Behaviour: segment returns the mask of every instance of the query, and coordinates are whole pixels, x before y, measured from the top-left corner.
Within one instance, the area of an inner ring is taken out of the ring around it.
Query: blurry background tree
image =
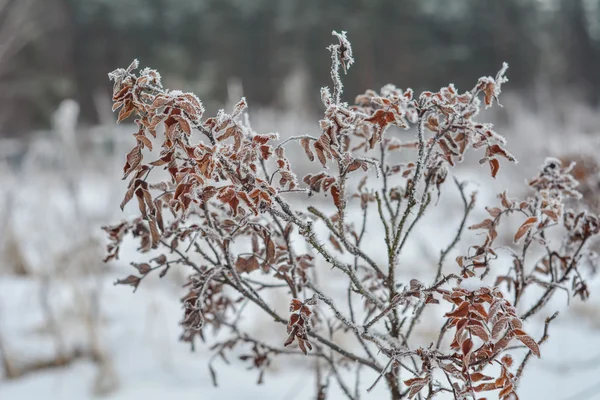
[[[451,78],[461,87],[505,61],[511,65],[511,89],[520,92],[533,108],[541,87],[549,95],[559,95],[567,88],[576,88],[582,102],[597,106],[600,98],[600,0],[289,0],[0,0],[0,135],[20,135],[32,129],[48,127],[51,113],[62,99],[72,96],[81,104],[81,114],[83,123],[96,123],[102,116],[102,101],[108,101],[109,90],[105,72],[128,63],[134,57],[162,71],[170,87],[186,87],[208,101],[209,112],[223,105],[227,97],[227,80],[234,77],[242,83],[244,93],[253,106],[280,107],[291,106],[282,97],[281,89],[291,76],[303,77],[302,84],[295,86],[292,94],[302,101],[293,103],[311,113],[319,109],[318,88],[328,82],[328,60],[321,56],[332,28],[349,31],[359,63],[347,81],[347,93],[361,93],[367,88],[377,88],[390,81],[400,86],[416,81],[429,88],[437,88]]]
[[[72,34],[69,28],[68,5],[62,0],[0,0],[0,132],[4,134],[23,132],[35,127],[49,126],[49,117],[61,100],[75,92],[75,82],[71,68],[70,42]]]

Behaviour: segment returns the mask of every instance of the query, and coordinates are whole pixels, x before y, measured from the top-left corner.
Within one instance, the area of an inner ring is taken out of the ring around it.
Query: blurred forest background
[[[168,87],[184,87],[197,93],[211,112],[226,101],[228,82],[239,82],[251,106],[299,108],[312,113],[320,110],[319,87],[328,84],[328,58],[323,55],[332,29],[348,31],[358,62],[346,81],[347,100],[368,88],[378,88],[391,82],[401,87],[436,88],[452,80],[459,88],[469,87],[476,77],[494,73],[504,60],[510,64],[510,90],[519,92],[532,108],[538,107],[540,99],[558,96],[568,88],[581,102],[597,106],[600,96],[600,0],[588,0],[234,0],[0,0],[0,135],[16,136],[48,126],[51,115],[63,98],[74,98],[81,106],[81,123],[89,124],[101,123],[109,94],[107,72],[128,65],[133,58],[162,72]]]

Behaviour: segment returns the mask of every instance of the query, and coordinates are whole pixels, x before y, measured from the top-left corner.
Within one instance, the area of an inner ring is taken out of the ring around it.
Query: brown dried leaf
[[[134,135],[134,136],[138,142],[142,144],[146,147],[151,151],[153,150],[152,142],[142,133]]]
[[[496,159],[491,159],[490,158],[489,163],[491,170],[491,174],[493,178],[495,178],[500,168],[500,165],[498,160]]]
[[[128,101],[125,106],[120,111],[118,116],[117,123],[119,123],[126,119],[135,111],[135,108],[132,101]]]
[[[323,166],[324,167],[326,167],[326,158],[324,152],[324,148],[321,142],[317,141],[318,142],[315,142],[313,146],[319,160]]]
[[[512,394],[514,394],[514,388],[512,384],[510,384],[506,386],[498,393],[499,398],[508,400],[509,398],[508,396]]]
[[[126,155],[126,163],[124,167],[124,173],[123,180],[133,171],[139,166],[142,160],[142,155],[141,148],[138,144]]]
[[[481,373],[477,372],[470,374],[472,382],[477,382],[483,380],[489,380],[493,379],[493,377],[487,376]]]
[[[526,346],[530,349],[532,353],[536,355],[539,359],[540,355],[540,351],[539,346],[535,340],[529,336],[527,335],[518,335],[517,338],[519,340]]]
[[[177,121],[179,124],[180,129],[187,135],[189,136],[191,133],[191,127],[187,119],[183,117],[179,116],[174,116],[174,117]]]
[[[302,138],[301,140],[300,138],[300,143],[304,150],[307,156],[311,162],[314,161],[314,155],[310,148],[310,139],[306,138]]]
[[[285,342],[284,343],[284,347],[286,347],[293,343],[295,338],[296,337],[295,332],[292,331],[289,335]]]
[[[476,392],[489,391],[497,389],[495,383],[483,383],[481,384],[476,386],[472,389]]]
[[[135,292],[141,280],[141,278],[133,275],[129,275],[126,279],[118,280],[113,284],[118,285],[120,284],[125,285],[129,285],[133,287]]]
[[[478,224],[473,225],[469,227],[470,230],[481,229],[488,229],[488,230],[492,228],[494,224],[494,221],[491,219],[485,219],[485,220]]]
[[[143,195],[143,189],[139,188],[135,191],[135,192],[138,202],[140,212],[143,218],[145,219],[148,217],[147,212],[147,210]]]
[[[486,211],[494,218],[496,218],[500,215],[502,211],[500,208],[496,207],[490,208],[491,207],[486,207]]]
[[[218,141],[223,141],[236,134],[236,132],[237,128],[235,126],[231,126],[225,130],[226,131],[215,139]]]
[[[410,387],[410,390],[408,394],[408,399],[412,398],[422,390],[427,384],[427,379],[423,378],[415,378],[404,381],[405,384]]]
[[[495,322],[492,329],[492,338],[497,339],[507,326],[508,322],[508,318],[504,317]]]
[[[469,329],[473,335],[477,336],[483,340],[486,343],[489,339],[489,334],[482,326],[476,325],[469,327]]]
[[[273,263],[275,260],[275,245],[273,241],[270,237],[266,237],[266,258],[269,263]]]
[[[542,213],[547,215],[549,217],[555,222],[557,222],[559,217],[558,218],[558,214],[555,211],[547,209],[543,209],[542,212]]]
[[[515,161],[515,158],[498,144],[496,144],[489,146],[486,150],[486,155],[489,157],[496,155],[500,155],[506,158],[510,161]]]
[[[268,160],[272,154],[272,147],[269,145],[261,145],[259,148],[262,160]]]
[[[340,253],[344,253],[344,251],[338,240],[332,235],[334,234],[330,234],[329,239],[332,244],[336,250],[340,252]]]
[[[467,301],[463,301],[456,310],[453,311],[445,314],[446,317],[451,318],[463,318],[467,316],[469,311],[469,304]]]
[[[362,167],[363,162],[359,160],[354,160],[353,162],[349,164],[347,168],[347,172],[352,172]]]
[[[338,209],[340,209],[342,205],[341,202],[340,192],[338,187],[336,186],[338,185],[335,185],[331,187],[331,192],[333,199],[334,203]]]
[[[390,123],[396,119],[393,112],[382,109],[379,109],[374,112],[374,114],[369,117],[364,119],[365,122],[370,122],[379,126],[380,133]]]
[[[132,263],[132,267],[133,266],[143,275],[144,275],[151,271],[151,266],[147,263]]]
[[[528,233],[535,223],[537,223],[538,219],[537,217],[529,217],[521,226],[518,230],[514,237],[514,241],[515,243],[519,241],[523,236]]]
[[[136,186],[135,185],[131,185],[127,191],[120,205],[122,212],[125,206],[133,197],[134,192],[136,188]]]
[[[307,347],[311,347],[311,346],[309,342],[298,337],[298,344],[301,351],[306,355],[307,355],[308,351]]]
[[[260,266],[258,261],[255,256],[251,256],[247,258],[239,256],[237,260],[235,266],[238,273],[246,272],[249,273],[255,270],[259,269]]]
[[[462,343],[461,348],[461,350],[464,355],[466,355],[470,353],[473,348],[473,342],[471,339],[467,339]]]
[[[157,248],[158,244],[160,241],[161,235],[158,228],[156,220],[152,217],[149,221],[149,225],[152,241],[152,248]]]
[[[239,116],[247,107],[247,103],[245,97],[242,97],[240,101],[235,105],[232,114],[232,118],[235,118]]]

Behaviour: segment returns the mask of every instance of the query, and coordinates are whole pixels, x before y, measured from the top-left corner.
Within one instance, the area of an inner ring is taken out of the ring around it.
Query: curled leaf
[[[521,226],[518,230],[514,237],[514,242],[518,242],[522,237],[528,233],[535,223],[537,223],[538,219],[537,217],[529,217]]]
[[[495,178],[500,168],[500,165],[498,160],[496,159],[492,159],[488,161],[491,169],[491,174],[493,178]]]
[[[133,275],[129,275],[128,277],[124,279],[118,280],[113,284],[118,285],[129,285],[133,287],[135,292],[141,280],[141,278]]]
[[[304,150],[307,156],[311,162],[314,161],[314,153],[311,151],[310,146],[310,140],[307,138],[302,138],[301,140],[300,138],[300,143]]]

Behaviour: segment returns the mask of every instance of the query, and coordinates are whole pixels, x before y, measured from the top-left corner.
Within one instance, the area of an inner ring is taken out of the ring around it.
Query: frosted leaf
[[[220,124],[224,122],[229,117],[222,108],[217,113],[216,118],[217,124]]]
[[[336,36],[340,43],[339,48],[341,55],[340,63],[341,61],[345,74],[347,71],[354,62],[352,51],[351,43],[349,41],[346,36],[347,32],[343,31],[339,33],[335,31],[332,31],[332,35]]]
[[[109,80],[117,82],[119,80],[126,74],[126,70],[122,68],[118,68],[113,71],[109,73],[108,74]]]
[[[271,133],[261,134],[255,134],[252,136],[258,136],[267,137],[270,139],[268,140],[273,140],[275,141],[280,139],[280,134],[277,132],[269,132]]]
[[[328,87],[322,87],[320,92],[322,101],[325,106],[328,107],[331,105],[332,101],[331,93]]]
[[[486,95],[484,100],[486,109],[487,108],[491,107],[493,100],[496,100],[497,104],[501,106],[498,102],[498,97],[501,92],[501,88],[502,84],[508,82],[508,78],[506,78],[505,74],[508,68],[508,64],[504,62],[501,69],[500,69],[495,78],[489,77],[484,77],[480,78],[478,82],[477,89],[482,91]]]
[[[131,64],[130,64],[126,70],[127,73],[130,73],[139,67],[139,63],[138,59],[134,59]]]
[[[242,97],[239,102],[235,105],[232,114],[232,118],[237,118],[247,107],[247,102],[245,97]]]
[[[154,85],[157,89],[162,89],[162,78],[159,72],[156,70],[147,67],[142,70],[141,69],[140,76],[143,77],[147,77],[149,82]]]

